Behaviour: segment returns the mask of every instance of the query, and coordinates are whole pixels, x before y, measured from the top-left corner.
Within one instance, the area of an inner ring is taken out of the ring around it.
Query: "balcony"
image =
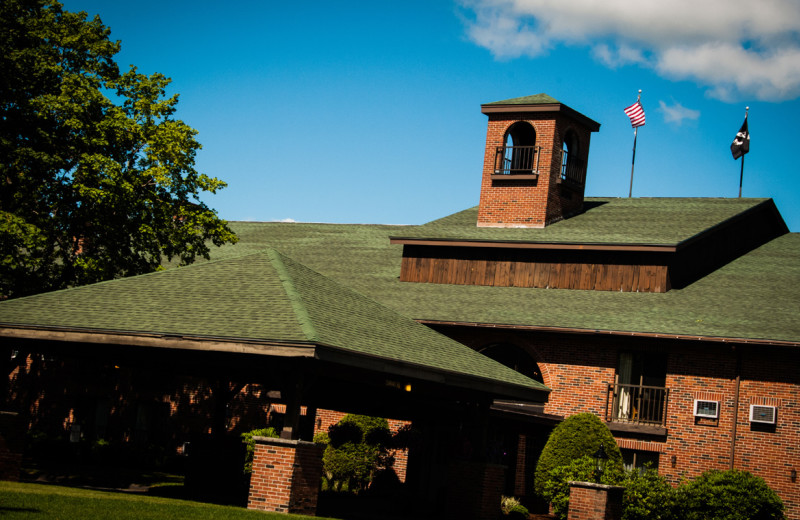
[[[656,427],[662,430],[665,426],[669,392],[669,388],[631,384],[608,384],[608,393],[607,404],[611,406],[606,411],[606,422],[634,426]]]
[[[508,180],[512,179],[521,180],[537,180],[539,172],[540,147],[536,146],[503,146],[496,148],[494,172],[491,179],[498,180]]]

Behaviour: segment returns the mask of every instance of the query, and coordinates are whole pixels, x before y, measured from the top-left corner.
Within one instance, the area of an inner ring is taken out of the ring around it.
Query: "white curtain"
[[[631,395],[631,388],[621,388],[619,390],[617,415],[618,419],[627,420],[631,418],[631,406],[632,402]],[[621,353],[620,358],[619,373],[619,384],[631,384],[633,360],[633,353]]]

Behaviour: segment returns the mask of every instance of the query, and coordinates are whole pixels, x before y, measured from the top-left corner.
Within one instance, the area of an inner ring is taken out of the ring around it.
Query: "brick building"
[[[784,500],[789,518],[800,519],[800,406],[800,292],[800,234],[789,233],[772,199],[672,198],[601,198],[584,196],[590,137],[601,125],[545,94],[482,105],[489,122],[481,183],[480,205],[420,226],[402,226],[232,222],[241,242],[215,252],[216,266],[269,246],[325,277],[511,368],[527,378],[516,381],[493,365],[465,367],[460,354],[452,359],[435,351],[421,370],[431,385],[441,373],[466,370],[456,384],[435,387],[453,399],[435,410],[423,398],[409,403],[385,393],[353,398],[364,391],[360,371],[336,382],[336,391],[310,393],[301,404],[328,422],[327,410],[371,412],[419,424],[428,442],[409,453],[408,479],[434,507],[454,509],[459,497],[470,496],[472,512],[484,510],[476,487],[498,485],[504,493],[531,499],[531,478],[536,459],[552,427],[566,416],[586,411],[600,416],[614,433],[629,468],[651,463],[674,484],[708,469],[746,469],[764,478]],[[409,346],[394,344],[381,324],[373,321],[358,329],[365,340],[394,345],[372,353],[388,359]],[[227,317],[241,315],[242,298],[228,293],[219,320],[208,325],[228,332],[233,325]],[[8,332],[21,318],[10,319],[13,301],[0,303],[0,321]],[[334,331],[358,324],[356,316],[321,320]],[[415,378],[411,363],[394,369],[394,378]],[[385,368],[374,359],[358,368],[379,373]],[[60,299],[22,299],[48,308]],[[469,393],[471,381],[484,381],[478,392]],[[473,483],[470,489],[456,489],[454,480]],[[39,317],[28,321],[27,328],[45,326]],[[479,376],[483,369],[490,371],[492,384]],[[547,394],[527,381],[537,381],[550,390]],[[151,322],[141,330],[158,331]]]

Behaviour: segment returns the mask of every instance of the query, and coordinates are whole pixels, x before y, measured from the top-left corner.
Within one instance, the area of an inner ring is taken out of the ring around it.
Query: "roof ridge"
[[[319,342],[319,336],[300,293],[295,286],[294,281],[284,263],[284,256],[272,247],[265,250],[269,259],[277,274],[291,305],[303,333],[309,341],[315,342]]]

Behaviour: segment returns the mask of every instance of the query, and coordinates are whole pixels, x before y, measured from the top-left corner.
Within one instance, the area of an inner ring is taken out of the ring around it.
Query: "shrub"
[[[359,492],[366,487],[378,470],[390,467],[394,462],[386,447],[391,437],[386,419],[348,414],[336,424],[330,427],[327,435],[319,434],[314,437],[315,442],[327,444],[323,457],[324,480],[323,484],[326,490]]]
[[[777,494],[766,484],[764,480],[745,471],[731,470],[725,471],[711,470],[704,473],[692,481],[678,489],[679,515],[687,520],[781,520],[785,518],[783,504]]]
[[[527,519],[529,515],[528,509],[520,503],[518,499],[514,497],[502,496],[501,499],[501,511],[503,515],[509,517],[509,519]]]
[[[277,438],[279,435],[275,428],[269,427],[268,428],[256,429],[241,434],[241,439],[245,444],[246,448],[244,470],[245,473],[252,473],[252,468],[255,446],[255,442],[254,437],[260,436],[261,437],[268,437]]]
[[[569,465],[575,460],[585,456],[592,457],[602,443],[609,458],[606,468],[609,474],[621,471],[622,465],[622,456],[614,438],[607,426],[601,422],[599,418],[589,413],[581,413],[568,418],[558,425],[551,433],[538,461],[534,477],[534,489],[538,495],[543,496],[545,485],[550,478],[550,472],[556,468]]]
[[[681,518],[673,516],[676,503],[676,491],[667,481],[664,477],[658,474],[657,470],[647,467],[641,471],[635,470],[627,474],[622,484],[625,488],[623,499],[623,513],[622,520],[668,520],[674,518]]]
[[[542,498],[551,503],[553,512],[556,517],[563,520],[567,518],[569,502],[570,481],[583,481],[594,482],[596,475],[596,463],[593,457],[584,456],[573,460],[568,464],[559,466],[549,471],[548,478],[543,479],[544,485],[541,494]],[[625,477],[620,465],[609,465],[600,477],[600,483],[611,485],[620,485]]]

